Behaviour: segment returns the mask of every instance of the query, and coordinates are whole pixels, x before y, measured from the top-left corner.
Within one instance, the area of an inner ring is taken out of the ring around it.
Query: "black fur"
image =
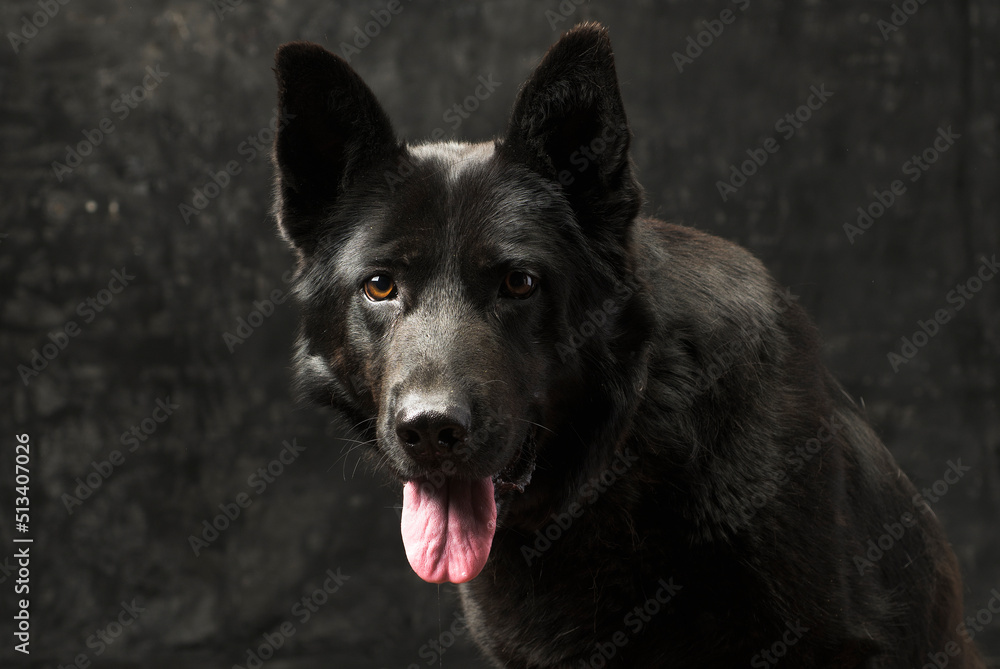
[[[296,362],[300,385],[311,398],[345,413],[400,482],[442,473],[461,479],[491,478],[496,482],[497,526],[488,562],[480,575],[460,588],[475,640],[498,667],[766,667],[922,667],[931,654],[958,649],[948,667],[983,666],[961,624],[961,584],[956,562],[936,519],[850,400],[820,362],[815,328],[754,257],[732,243],[686,228],[638,216],[642,196],[628,156],[630,136],[606,30],[591,23],[564,34],[519,93],[505,137],[491,144],[401,145],[375,96],[343,60],[312,44],[283,45],[275,59],[280,105],[292,121],[276,137],[276,218],[300,259],[296,291],[304,311]],[[399,423],[412,396],[451,398],[441,406],[457,432],[454,453],[410,448]],[[535,277],[538,289],[526,299],[512,299],[502,286],[512,270]],[[364,296],[365,281],[392,276],[395,297],[377,302]],[[890,531],[901,534],[883,557],[864,565],[868,542]]]

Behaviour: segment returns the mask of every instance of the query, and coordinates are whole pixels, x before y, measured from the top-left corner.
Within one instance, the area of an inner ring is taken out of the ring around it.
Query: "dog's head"
[[[282,46],[275,57],[280,106],[289,121],[277,133],[274,150],[277,173],[276,213],[282,233],[299,254],[297,294],[304,312],[296,364],[301,385],[314,399],[344,411],[366,435],[374,452],[404,484],[402,531],[410,564],[424,580],[462,582],[477,576],[489,556],[498,510],[529,483],[537,460],[544,463],[546,438],[568,418],[614,390],[597,389],[584,401],[588,365],[616,365],[612,349],[618,316],[637,288],[629,267],[628,232],[642,199],[628,159],[629,134],[615,73],[610,43],[603,27],[588,25],[575,28],[554,45],[519,94],[504,138],[485,144],[434,143],[408,147],[398,141],[376,97],[344,60],[314,44],[293,43]]]

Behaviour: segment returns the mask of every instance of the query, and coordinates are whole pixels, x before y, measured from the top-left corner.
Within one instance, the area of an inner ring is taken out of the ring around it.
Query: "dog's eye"
[[[523,271],[515,270],[506,274],[501,289],[502,296],[518,299],[524,299],[530,296],[535,290],[537,286],[537,280],[530,274]]]
[[[396,290],[395,282],[389,274],[379,274],[371,277],[364,283],[364,293],[371,301],[382,301],[394,297]]]

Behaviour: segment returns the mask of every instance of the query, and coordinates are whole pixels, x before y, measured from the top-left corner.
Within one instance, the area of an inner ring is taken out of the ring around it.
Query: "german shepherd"
[[[408,562],[424,581],[457,583],[471,632],[490,662],[500,667],[866,667],[983,667],[963,625],[958,565],[938,522],[851,400],[821,363],[816,329],[752,254],[715,236],[641,216],[642,192],[629,157],[630,135],[607,31],[586,23],[561,36],[520,90],[504,136],[488,143],[401,143],[373,93],[343,59],[312,43],[286,43],[275,55],[279,106],[289,119],[275,139],[276,219],[299,259],[295,291],[303,313],[294,365],[303,394],[346,415],[402,488],[401,532]]]

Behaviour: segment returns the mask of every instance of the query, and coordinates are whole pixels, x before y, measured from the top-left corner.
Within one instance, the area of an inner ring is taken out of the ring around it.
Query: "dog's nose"
[[[410,396],[402,403],[395,417],[395,428],[399,442],[417,460],[431,465],[443,457],[454,454],[459,447],[465,444],[470,430],[470,412],[467,406],[450,402],[435,401],[432,397]]]

